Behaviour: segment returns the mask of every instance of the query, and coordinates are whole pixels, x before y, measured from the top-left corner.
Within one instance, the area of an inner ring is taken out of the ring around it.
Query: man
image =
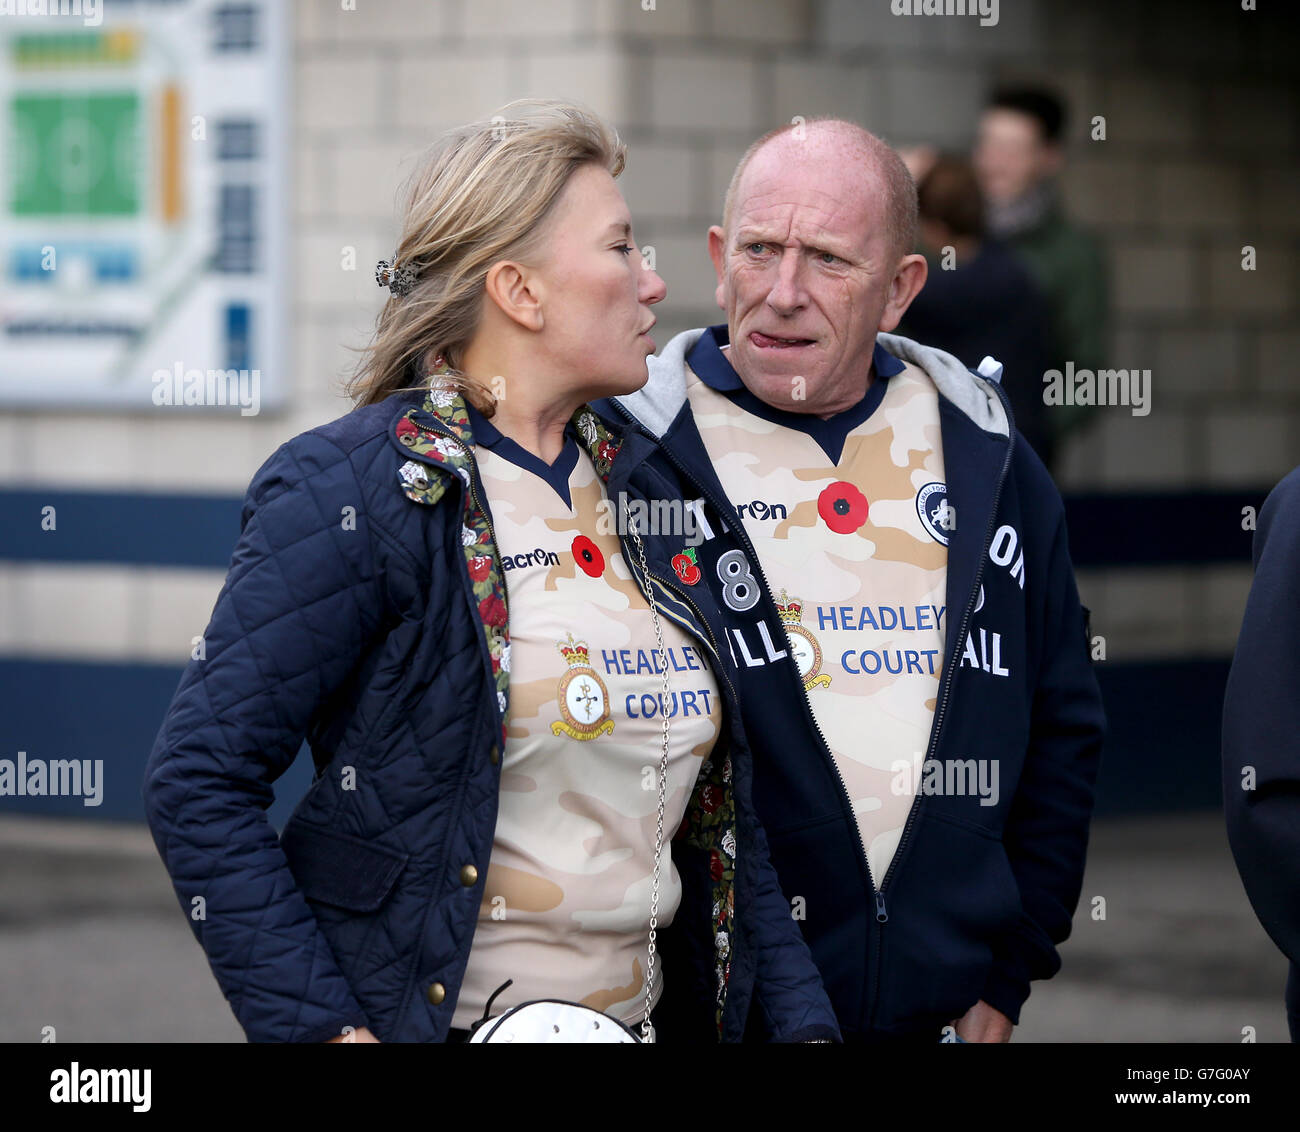
[[[689,504],[700,528],[675,560],[677,591],[689,602],[692,585],[715,586],[728,620],[723,634],[741,669],[745,725],[755,752],[755,795],[783,887],[817,962],[847,1040],[910,1039],[977,1041],[1006,1040],[1033,979],[1053,975],[1079,893],[1103,720],[1068,553],[1062,503],[1040,461],[1009,432],[1004,393],[943,353],[889,334],[925,280],[925,260],[915,253],[916,191],[895,152],[852,123],[823,118],[767,134],[746,152],[728,190],[722,225],[707,234],[727,324],[681,333],[654,359],[647,387],[616,402],[706,494]]]
[[[1066,363],[1093,370],[1106,365],[1108,301],[1107,268],[1101,246],[1092,235],[1068,221],[1064,213],[1056,186],[1064,166],[1065,107],[1050,91],[1033,87],[1006,87],[994,92],[980,120],[973,160],[987,203],[989,234],[1008,243],[1030,269],[1046,296],[1052,316],[1051,368],[1063,370]],[[1091,409],[1085,406],[1055,406],[1050,416],[1058,443],[1086,423]]]
[[[1262,925],[1291,963],[1285,998],[1291,1041],[1300,1042],[1300,812],[1300,740],[1296,704],[1300,678],[1300,601],[1295,580],[1300,574],[1300,471],[1297,467],[1276,486],[1262,506],[1253,546],[1255,573],[1225,693],[1222,738],[1223,787],[1229,842],[1247,894]]]

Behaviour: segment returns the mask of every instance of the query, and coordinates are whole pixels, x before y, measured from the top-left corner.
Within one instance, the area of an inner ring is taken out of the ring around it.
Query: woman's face
[[[591,163],[574,171],[547,221],[547,240],[533,270],[544,321],[537,341],[568,390],[587,400],[630,393],[642,387],[648,379],[646,359],[656,348],[648,333],[656,320],[649,307],[665,298],[666,288],[661,278],[644,264],[632,233],[630,212],[611,174]]]

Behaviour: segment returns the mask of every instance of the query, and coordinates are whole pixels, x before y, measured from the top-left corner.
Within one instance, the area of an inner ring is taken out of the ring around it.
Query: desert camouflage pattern
[[[933,529],[942,535],[946,494],[937,393],[927,374],[909,363],[888,381],[881,405],[848,435],[838,464],[806,433],[767,421],[743,409],[687,371],[687,393],[701,435],[728,496],[739,511],[784,620],[789,646],[803,676],[807,697],[847,788],[875,883],[879,886],[894,855],[913,800],[916,777],[928,746],[941,673],[948,618],[945,603],[947,546],[921,522],[917,499],[928,485],[941,485],[923,494]],[[860,491],[867,508],[855,508],[845,483]],[[843,529],[834,530],[824,511]]]
[[[502,662],[509,670],[509,708],[494,842],[473,944],[452,1025],[464,1029],[481,1016],[488,997],[508,978],[515,982],[493,1002],[492,1014],[533,998],[560,998],[581,1002],[636,1024],[641,1021],[657,811],[657,778],[662,739],[661,690],[654,629],[648,606],[623,559],[611,509],[601,512],[604,487],[584,450],[569,480],[571,510],[545,480],[481,445],[475,451],[505,569],[511,642]],[[703,647],[666,617],[660,616],[669,663],[670,752],[658,923],[670,923],[681,899],[680,879],[671,863],[669,840],[682,821],[694,785],[718,735],[722,709]],[[662,991],[661,971],[656,973],[655,1000]]]

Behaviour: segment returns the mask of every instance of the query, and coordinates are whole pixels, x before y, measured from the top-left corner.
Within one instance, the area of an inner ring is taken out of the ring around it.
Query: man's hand
[[[953,1023],[960,1038],[967,1042],[980,1043],[1002,1043],[1009,1042],[1014,1025],[1006,1016],[982,1000],[971,1007],[963,1017]]]
[[[328,1040],[326,1044],[339,1043],[370,1043],[381,1044],[367,1027],[361,1027],[354,1030],[350,1029],[344,1033]]]

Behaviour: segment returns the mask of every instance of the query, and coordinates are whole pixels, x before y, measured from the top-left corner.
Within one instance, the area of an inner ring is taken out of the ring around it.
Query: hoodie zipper
[[[1014,443],[1014,428],[1009,410],[1003,400],[1010,430],[1007,447],[989,515],[989,520],[981,547],[974,584],[955,640],[953,657],[961,646],[976,605],[997,516],[1001,495],[1011,460]],[[901,859],[925,794],[921,793],[916,796],[909,810],[904,829],[876,896],[878,922],[887,922],[884,900],[884,890]],[[930,759],[937,750],[956,669],[960,667],[960,661],[949,666],[944,674],[944,682],[932,729],[926,760]],[[869,1031],[874,1023],[880,983],[881,948],[877,946],[875,960],[876,974],[869,1006],[867,1026]]]

